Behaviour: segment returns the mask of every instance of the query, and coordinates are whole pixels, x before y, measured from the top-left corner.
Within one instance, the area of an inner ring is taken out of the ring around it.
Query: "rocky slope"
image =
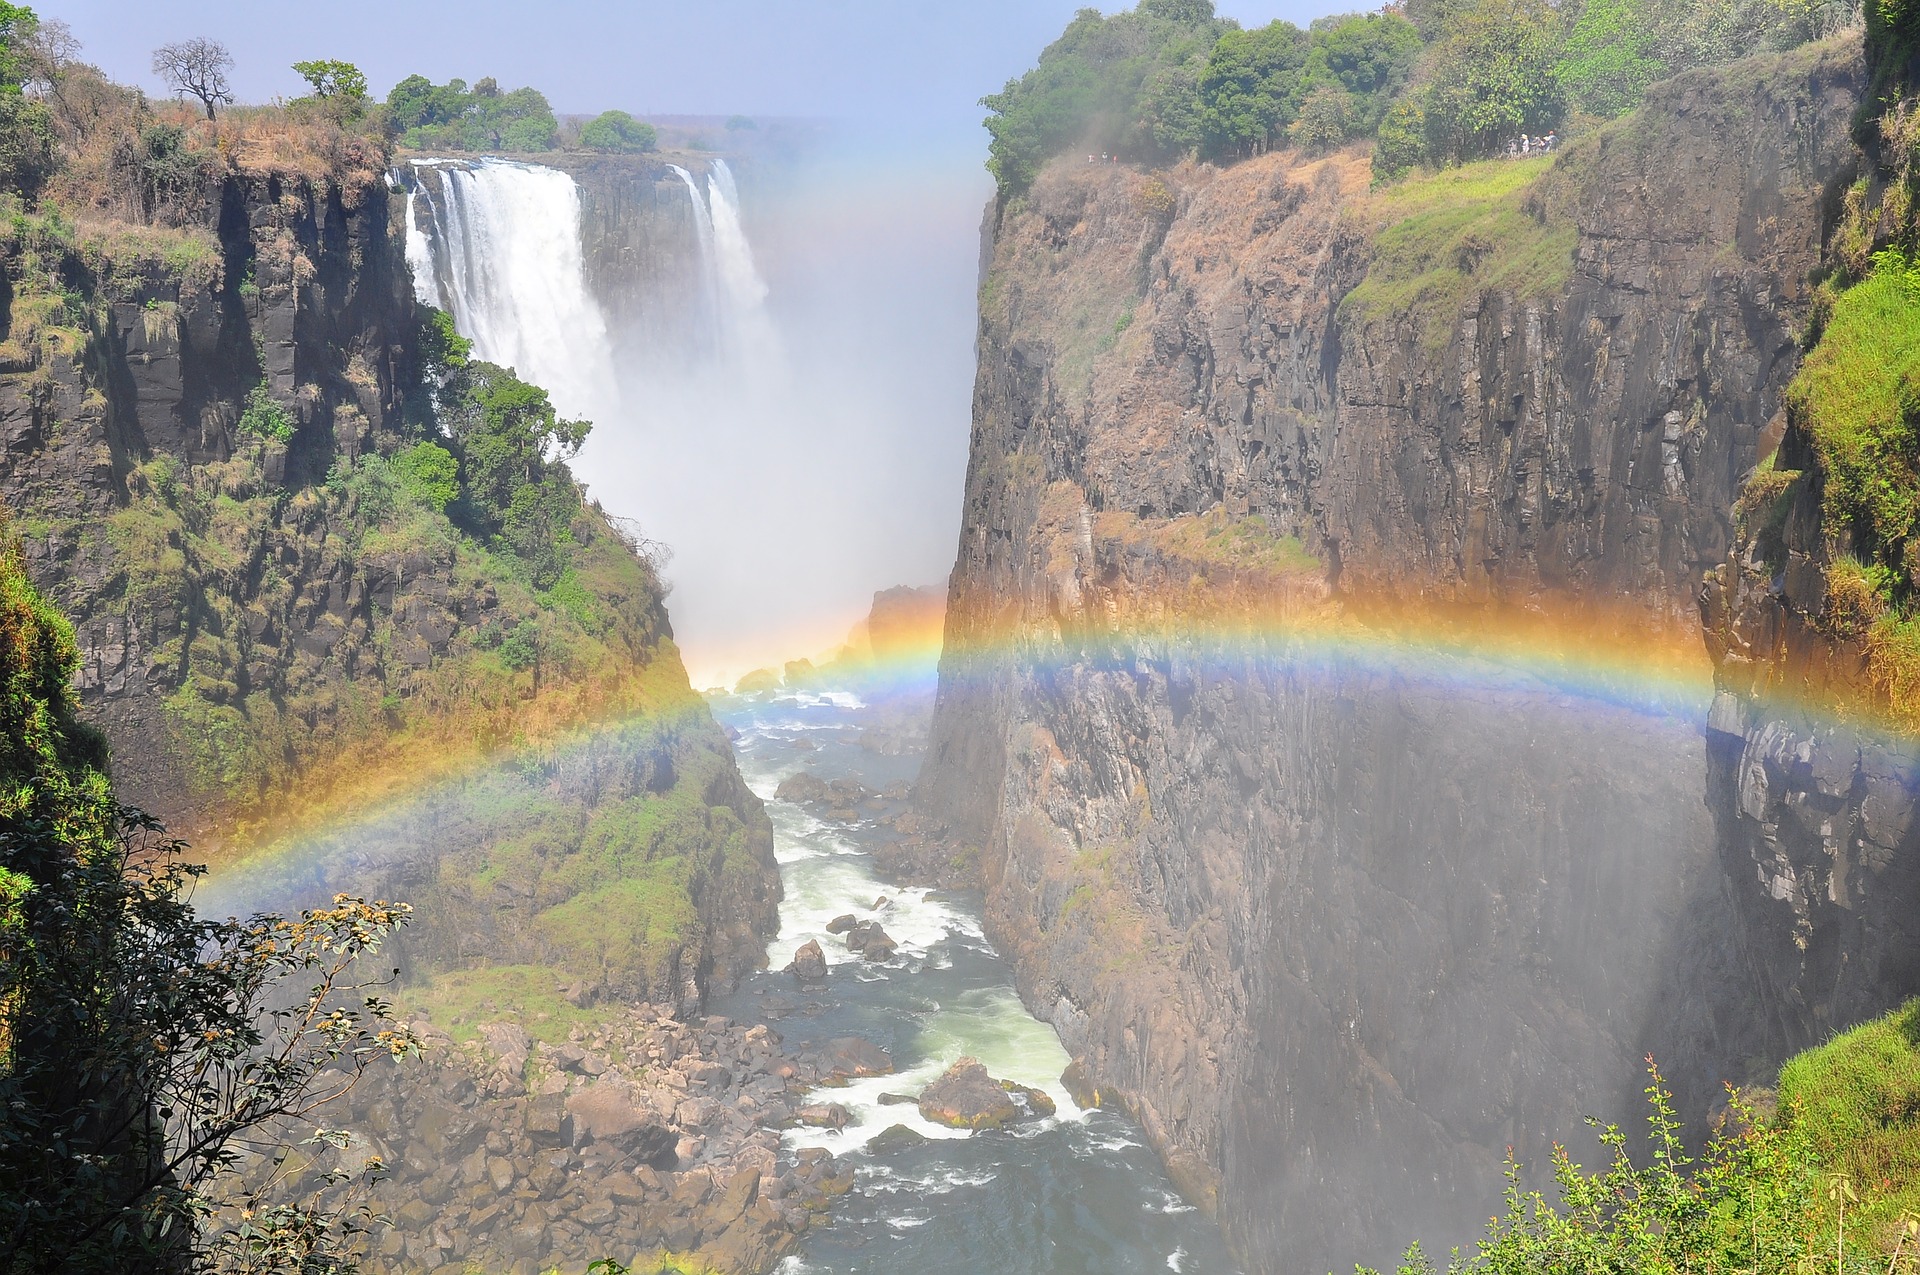
[[[1318,1271],[1470,1238],[1498,1190],[1504,1147],[1535,1163],[1585,1115],[1629,1116],[1652,1049],[1696,1112],[1770,1044],[1754,1021],[1768,992],[1734,954],[1754,876],[1723,874],[1707,804],[1709,761],[1696,724],[1625,695],[1587,699],[1457,652],[1403,659],[1404,635],[1447,634],[1455,652],[1485,633],[1610,633],[1703,687],[1694,594],[1701,575],[1727,558],[1739,485],[1774,440],[1822,234],[1822,201],[1853,159],[1846,131],[1864,80],[1856,41],[1681,76],[1555,161],[1498,162],[1371,192],[1363,156],[1290,156],[1155,175],[1062,161],[989,221],[973,443],[931,754],[916,797],[950,841],[981,852],[994,937],[1016,954],[1028,1003],[1055,1024],[1093,1083],[1135,1109],[1192,1196],[1214,1207],[1249,1270]]]
[[[83,650],[82,705],[110,740],[119,795],[160,815],[220,865],[195,902],[213,912],[304,905],[334,889],[410,900],[417,917],[397,947],[406,1005],[424,1021],[464,1012],[542,1030],[559,1006],[573,1027],[646,1050],[625,1021],[636,1002],[687,1016],[762,961],[780,890],[769,822],[674,650],[661,584],[637,541],[596,506],[573,498],[559,531],[566,569],[544,583],[505,536],[488,537],[411,477],[405,458],[435,433],[424,320],[406,272],[401,214],[378,148],[361,140],[319,162],[289,163],[195,135],[204,181],[173,226],[18,209],[0,236],[7,292],[0,356],[0,489],[37,581],[73,618]],[[528,1153],[482,1163],[480,1178],[435,1173],[448,1135],[428,1118],[457,1089],[462,1150],[521,1148],[529,1076],[496,1093],[461,1087],[443,1060],[396,1073],[365,1101],[384,1108],[377,1139],[403,1182],[540,1200],[586,1190],[617,1156],[603,1146],[553,1169]],[[654,1241],[692,1248],[717,1237],[761,1198],[738,1154],[775,1141],[746,1118],[707,1154],[700,1110],[655,1121],[674,1135],[655,1167],[671,1171],[656,1200],[628,1177],[610,1199],[677,1218]],[[517,1238],[470,1226],[502,1258],[589,1260],[632,1240],[633,1209],[606,1217],[604,1190],[584,1215]],[[762,1269],[794,1233],[780,1209],[761,1206],[727,1269]],[[716,1074],[752,1052],[740,1038],[710,1031],[679,1045],[679,1058]],[[700,1212],[715,1170],[747,1195],[717,1222]],[[375,1265],[414,1270],[434,1250],[411,1231]]]

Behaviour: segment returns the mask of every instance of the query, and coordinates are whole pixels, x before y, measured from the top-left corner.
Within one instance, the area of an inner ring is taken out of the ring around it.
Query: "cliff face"
[[[165,699],[191,677],[209,675],[231,685],[230,697],[297,694],[330,654],[350,673],[364,661],[372,592],[393,596],[393,568],[365,580],[335,554],[301,552],[311,528],[251,524],[236,536],[237,562],[155,561],[189,551],[178,527],[136,525],[128,514],[156,481],[171,485],[181,468],[207,471],[227,500],[245,502],[263,490],[312,491],[338,455],[356,456],[389,421],[414,366],[404,265],[389,246],[385,183],[364,172],[345,184],[292,176],[233,177],[211,202],[212,225],[171,233],[82,232],[71,271],[90,295],[92,314],[69,316],[76,348],[27,351],[0,380],[0,429],[6,432],[0,487],[42,581],[74,619],[83,651],[81,690],[115,743],[121,795],[191,830],[210,777],[193,774],[194,750],[179,748],[166,720]],[[262,443],[237,431],[241,407],[258,381],[300,422],[291,438]],[[21,326],[22,283],[18,272],[68,248],[16,230],[10,248],[9,333]],[[333,643],[357,622],[360,642]],[[181,581],[154,579],[176,564]]]
[[[1742,499],[1741,531],[1725,563],[1709,574],[1700,591],[1700,609],[1718,688],[1708,720],[1709,794],[1725,866],[1743,914],[1737,932],[1745,960],[1762,981],[1770,1046],[1779,1053],[1804,1049],[1920,991],[1920,757],[1911,734],[1822,709],[1830,703],[1872,702],[1865,636],[1828,622],[1827,563],[1843,552],[1822,518],[1822,487],[1811,441],[1798,424],[1788,427],[1771,474],[1758,476]]]
[[[1821,240],[1821,201],[1852,155],[1846,129],[1863,83],[1857,45],[1840,44],[1684,76],[1553,163],[1492,164],[1370,193],[1364,158],[1282,156],[1156,176],[1062,161],[989,227],[972,456],[922,808],[982,854],[992,934],[1016,956],[1023,992],[1102,1087],[1136,1110],[1191,1194],[1216,1206],[1249,1270],[1320,1270],[1471,1238],[1498,1188],[1504,1147],[1535,1163],[1586,1114],[1631,1118],[1651,1049],[1696,1111],[1766,1043],[1751,1023],[1763,992],[1734,954],[1751,875],[1725,877],[1708,810],[1708,751],[1687,719],[1579,698],[1467,654],[1379,659],[1385,633],[1574,624],[1670,646],[1702,686],[1693,592],[1733,542],[1732,501],[1775,425]]]
[[[482,960],[550,965],[590,996],[650,997],[691,1007],[759,962],[780,891],[767,819],[735,768],[724,736],[686,682],[653,568],[597,506],[583,505],[565,529],[569,566],[559,583],[539,589],[511,557],[412,492],[395,457],[420,440],[428,402],[397,201],[375,156],[316,172],[235,165],[204,192],[202,221],[177,229],[23,215],[6,231],[7,329],[0,347],[0,489],[37,581],[72,616],[81,642],[83,708],[109,735],[118,791],[215,856],[265,842],[296,841],[324,866],[286,883],[410,898],[421,914],[404,947],[417,976]],[[269,882],[231,906],[306,902]],[[624,945],[594,941],[593,922],[630,925]],[[315,831],[352,822],[358,843],[330,843]],[[406,825],[404,844],[380,838],[378,816]]]

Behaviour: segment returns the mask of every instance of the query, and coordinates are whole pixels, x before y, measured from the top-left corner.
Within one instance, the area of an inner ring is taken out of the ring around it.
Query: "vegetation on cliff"
[[[1600,1134],[1612,1160],[1603,1170],[1587,1172],[1556,1147],[1551,1166],[1559,1202],[1522,1186],[1520,1167],[1510,1162],[1505,1213],[1493,1219],[1475,1255],[1456,1255],[1446,1268],[1461,1275],[1537,1275],[1541,1272],[1715,1272],[1784,1275],[1816,1270],[1877,1275],[1910,1267],[1920,1254],[1920,1029],[1920,1000],[1791,1059],[1780,1071],[1776,1090],[1732,1091],[1718,1131],[1697,1159],[1687,1153],[1669,1093],[1657,1069],[1651,1070],[1647,1143],[1643,1150],[1615,1125]],[[1399,1269],[1400,1275],[1429,1275],[1436,1266],[1414,1245]]]
[[[1319,17],[1304,31],[1282,19],[1251,31],[1216,16],[1211,0],[1142,0],[1135,10],[1107,16],[1083,9],[1032,70],[987,98],[991,169],[1005,197],[1024,193],[1048,158],[1073,150],[1155,165],[1189,156],[1224,162],[1286,144],[1318,151],[1355,139],[1376,138],[1375,171],[1393,177],[1417,165],[1444,166],[1498,154],[1525,134],[1539,135],[1583,119],[1614,117],[1634,108],[1649,83],[1692,67],[1730,61],[1760,49],[1791,47],[1844,25],[1854,12],[1845,0],[1588,0],[1586,4],[1552,5],[1540,0],[1421,0],[1371,13]]]
[[[102,738],[79,720],[71,684],[77,660],[71,629],[30,583],[17,540],[6,530],[0,555],[0,856],[0,1271],[132,1269],[146,1262],[209,1270],[329,1269],[360,1229],[349,1210],[283,1189],[270,1175],[243,1186],[235,1174],[243,1143],[274,1145],[304,1138],[303,1117],[345,1088],[377,1057],[408,1055],[416,1047],[356,965],[408,918],[405,907],[342,898],[294,918],[202,921],[186,900],[196,875],[154,821],[113,801]]]
[[[386,102],[390,123],[404,147],[429,150],[543,152],[554,148],[558,125],[548,101],[540,91],[528,86],[506,92],[493,77],[485,77],[471,86],[457,78],[437,86],[420,74],[402,79],[389,93]]]

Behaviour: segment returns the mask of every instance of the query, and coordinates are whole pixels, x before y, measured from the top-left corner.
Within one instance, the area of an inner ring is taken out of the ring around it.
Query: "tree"
[[[328,59],[303,61],[292,64],[292,69],[308,82],[316,97],[364,100],[368,95],[368,83],[364,74],[353,64],[345,61]]]
[[[1409,93],[1396,100],[1385,112],[1378,127],[1372,161],[1373,178],[1376,183],[1397,178],[1426,158],[1426,139],[1423,93]]]
[[[1081,9],[1059,38],[1044,50],[1037,66],[981,102],[991,111],[985,123],[991,137],[988,165],[1004,195],[1024,192],[1049,158],[1069,148],[1152,159],[1179,152],[1191,139],[1191,112],[1171,97],[1195,77],[1225,25],[1214,18],[1210,0],[1148,0],[1133,11],[1103,17],[1097,9]]]
[[[31,55],[33,41],[41,25],[40,20],[31,8],[0,0],[0,91],[18,93],[22,83],[31,73]],[[62,30],[66,29],[66,23],[58,23]]]
[[[179,848],[152,819],[114,802],[103,739],[79,720],[71,683],[77,658],[71,629],[29,582],[17,540],[0,547],[0,1270],[129,1270],[177,1264],[194,1237],[252,1245],[223,1204],[249,1209],[259,1198],[234,1175],[242,1144],[284,1142],[291,1125],[339,1093],[378,1057],[413,1053],[413,1037],[390,1025],[387,1007],[352,970],[406,915],[406,908],[347,899],[289,920],[273,915],[211,923],[195,915],[185,892],[200,870],[180,865]],[[316,1254],[332,1245],[330,1219],[310,1201],[269,1204],[274,1217],[299,1224],[281,1238]]]
[[[580,136],[581,144],[591,150],[610,153],[633,153],[654,151],[657,146],[657,134],[652,125],[637,120],[623,111],[609,110],[588,123],[582,130]]]
[[[1290,23],[1278,20],[1253,31],[1227,31],[1214,46],[1200,81],[1200,96],[1207,147],[1215,155],[1259,153],[1293,121],[1298,104],[1309,47],[1308,35]]]
[[[1495,154],[1521,132],[1538,134],[1558,125],[1564,112],[1564,99],[1557,72],[1561,27],[1560,13],[1545,0],[1480,0],[1470,9],[1458,15],[1446,37],[1432,49],[1433,78],[1423,106],[1428,156],[1435,163],[1462,162]]]
[[[178,97],[193,96],[203,104],[208,120],[215,119],[216,104],[230,104],[234,99],[226,76],[233,66],[233,59],[223,44],[205,37],[197,37],[163,46],[153,52],[152,69]]]
[[[1669,71],[1660,53],[1660,30],[1646,6],[1634,0],[1588,0],[1569,34],[1558,70],[1560,83],[1573,103],[1583,109],[1606,117],[1621,114],[1638,103],[1648,85]]]
[[[1345,90],[1332,86],[1321,86],[1310,91],[1302,102],[1297,117],[1288,128],[1287,137],[1292,144],[1310,152],[1324,151],[1337,146],[1347,138],[1354,111],[1352,97]]]

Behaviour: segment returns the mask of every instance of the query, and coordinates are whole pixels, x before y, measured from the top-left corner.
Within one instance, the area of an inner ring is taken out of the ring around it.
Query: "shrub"
[[[240,417],[238,427],[242,432],[262,439],[284,443],[290,441],[295,431],[295,421],[291,414],[273,398],[266,384],[262,381],[249,393],[247,404]]]
[[[391,468],[403,491],[412,499],[436,513],[444,513],[459,493],[457,461],[450,451],[432,441],[421,441],[409,449],[396,454],[392,459]]]
[[[1449,1263],[1456,1275],[1538,1275],[1543,1272],[1691,1272],[1695,1275],[1797,1275],[1815,1269],[1857,1275],[1893,1270],[1913,1233],[1906,1224],[1920,1207],[1920,1000],[1791,1059],[1779,1074],[1778,1096],[1730,1090],[1729,1110],[1697,1161],[1686,1153],[1669,1091],[1650,1060],[1648,1135],[1644,1152],[1630,1155],[1627,1136],[1614,1125],[1600,1132],[1611,1163],[1589,1174],[1556,1145],[1551,1158],[1558,1202],[1522,1187],[1519,1166],[1509,1159],[1505,1213],[1493,1219],[1475,1254]],[[1436,1268],[1415,1243],[1408,1251],[1399,1275],[1432,1275]]]
[[[657,134],[652,125],[640,121],[623,111],[608,110],[585,125],[580,134],[580,143],[588,149],[606,153],[634,153],[651,152],[657,148]]]

